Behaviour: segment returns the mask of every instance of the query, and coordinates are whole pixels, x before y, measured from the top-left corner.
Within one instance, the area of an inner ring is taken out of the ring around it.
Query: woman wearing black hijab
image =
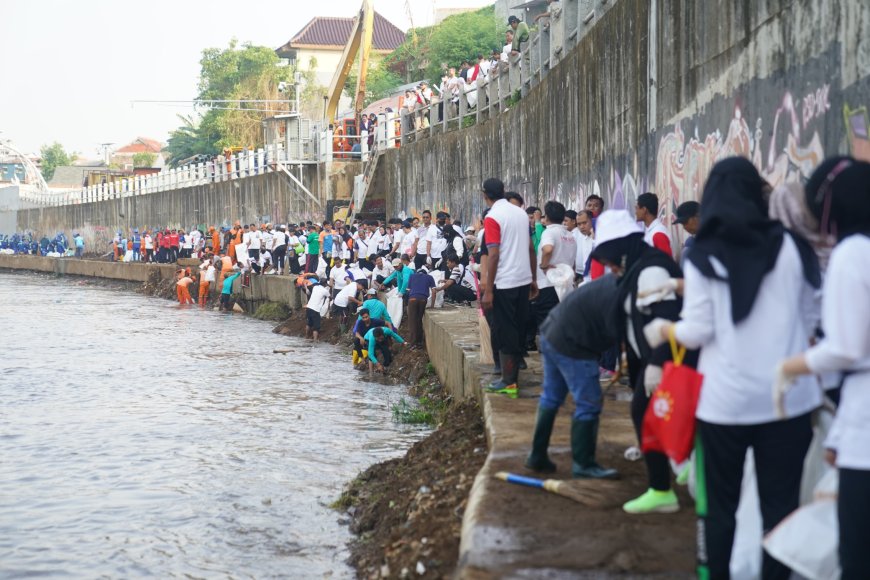
[[[763,527],[769,531],[798,506],[803,462],[812,437],[811,412],[821,404],[821,393],[811,380],[801,380],[792,390],[782,416],[774,409],[771,388],[776,378],[777,362],[805,349],[818,324],[817,289],[819,285],[818,262],[810,245],[786,230],[781,223],[769,219],[762,192],[765,184],[753,165],[745,158],[730,158],[715,164],[708,178],[701,203],[700,228],[685,268],[684,303],[681,322],[657,324],[662,341],[673,331],[678,341],[689,348],[701,348],[698,370],[705,376],[696,413],[700,443],[696,451],[698,481],[696,498],[700,533],[699,565],[702,577],[728,578],[746,451],[753,448]],[[788,579],[790,570],[764,553],[762,579]]]
[[[806,352],[785,361],[781,367],[782,383],[789,383],[799,376],[834,372],[842,374],[842,391],[836,417],[825,444],[829,461],[839,469],[838,522],[840,535],[839,552],[843,580],[867,578],[870,571],[870,552],[867,548],[870,535],[870,164],[843,157],[827,160],[817,169],[806,188],[808,206],[819,221],[822,237],[833,236],[838,242],[831,255],[824,283],[822,314],[824,337]],[[791,392],[780,396],[791,398]]]
[[[643,333],[644,326],[656,318],[678,320],[682,301],[671,288],[663,288],[673,279],[682,278],[682,272],[671,256],[647,244],[644,240],[644,234],[632,217],[625,210],[609,210],[597,217],[596,246],[590,256],[609,267],[618,277],[618,326],[622,342],[626,344],[630,384],[634,391],[631,406],[631,414],[639,442],[644,417],[649,401],[648,370],[657,369],[670,357],[669,345],[656,349],[649,345]],[[623,510],[633,514],[677,512],[680,505],[671,484],[671,469],[667,456],[658,452],[644,453],[650,488],[639,497],[624,504]],[[689,356],[686,364],[692,364],[693,358]]]

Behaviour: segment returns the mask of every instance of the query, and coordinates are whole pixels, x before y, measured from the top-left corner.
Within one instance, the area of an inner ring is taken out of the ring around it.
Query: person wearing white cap
[[[618,324],[621,340],[626,345],[630,383],[634,391],[631,407],[631,416],[640,441],[643,420],[652,390],[657,387],[656,370],[670,355],[668,344],[655,351],[647,341],[643,332],[645,325],[656,318],[678,320],[683,301],[671,290],[656,292],[671,279],[683,277],[680,268],[669,255],[644,242],[644,233],[627,210],[607,210],[597,218],[596,245],[590,256],[611,269],[618,278]],[[666,456],[658,451],[644,454],[649,480],[649,489],[638,498],[626,503],[622,508],[629,513],[671,513],[679,510],[679,502],[671,486],[670,464]],[[691,357],[687,356],[687,365],[692,363]],[[646,371],[651,366],[648,378]]]

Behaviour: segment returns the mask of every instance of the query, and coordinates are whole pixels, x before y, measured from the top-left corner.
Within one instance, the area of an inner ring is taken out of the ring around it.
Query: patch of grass
[[[287,305],[282,303],[268,302],[259,306],[253,316],[259,320],[282,321],[290,317],[291,311]]]
[[[508,98],[507,103],[508,107],[512,107],[515,105],[521,100],[522,94],[520,89],[516,89],[512,95]]]
[[[404,397],[400,399],[398,403],[392,405],[393,420],[398,423],[416,425],[436,425],[447,410],[449,404],[445,401],[423,395],[415,402],[410,402]]]
[[[432,362],[430,361],[431,362],[427,362],[425,370],[426,374],[430,376],[435,374],[435,368]]]
[[[471,127],[475,125],[477,121],[476,116],[472,115],[473,116],[467,116],[463,119],[462,124],[462,128],[466,128]]]

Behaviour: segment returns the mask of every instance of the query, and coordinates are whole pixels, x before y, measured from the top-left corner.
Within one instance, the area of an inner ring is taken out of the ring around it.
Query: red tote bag
[[[687,459],[693,449],[696,423],[695,414],[699,399],[703,376],[695,370],[682,364],[686,349],[681,346],[677,348],[673,326],[669,338],[673,359],[664,364],[662,378],[659,386],[652,396],[645,414],[642,429],[641,445],[643,452],[660,451],[676,462],[681,463]]]

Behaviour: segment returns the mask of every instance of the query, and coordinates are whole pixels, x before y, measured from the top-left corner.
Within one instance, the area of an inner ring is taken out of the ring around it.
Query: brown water
[[[101,578],[164,577],[214,578],[349,577],[353,572],[345,563],[349,533],[328,505],[338,497],[345,483],[370,464],[399,455],[426,432],[391,422],[391,404],[404,394],[405,388],[366,382],[337,347],[271,334],[271,325],[241,316],[204,311],[115,289],[86,286],[75,280],[0,273],[0,457],[0,577],[36,576]],[[287,356],[271,353],[277,347],[297,349]]]

